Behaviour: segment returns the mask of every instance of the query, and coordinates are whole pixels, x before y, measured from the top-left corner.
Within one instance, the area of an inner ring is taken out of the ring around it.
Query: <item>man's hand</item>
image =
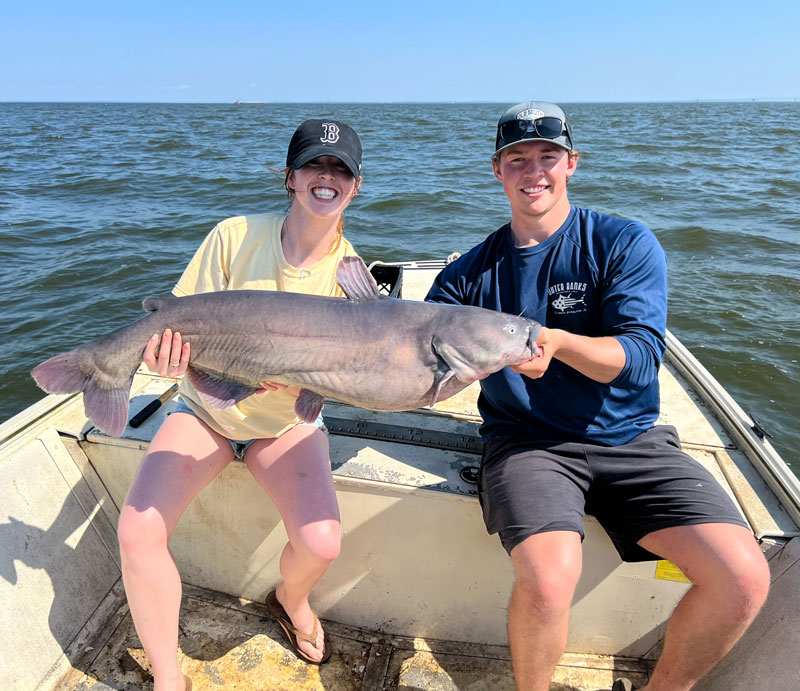
[[[550,329],[543,326],[536,342],[541,351],[539,355],[519,365],[511,366],[512,370],[534,379],[542,377],[547,370],[553,357],[597,382],[610,383],[619,375],[625,364],[626,358],[624,349],[618,339],[610,336],[592,337],[577,335],[561,329]]]
[[[535,342],[539,348],[540,353],[528,360],[518,365],[510,366],[510,369],[533,379],[541,378],[548,368],[553,357],[558,348],[558,339],[555,331],[542,326],[540,333]]]

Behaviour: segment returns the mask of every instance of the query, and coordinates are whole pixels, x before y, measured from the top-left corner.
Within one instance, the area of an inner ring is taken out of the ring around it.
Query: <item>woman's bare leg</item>
[[[154,678],[154,691],[183,691],[184,680],[177,661],[178,623],[181,594],[180,576],[168,546],[169,538],[185,509],[194,498],[233,459],[233,452],[227,440],[211,430],[199,419],[187,413],[176,413],[169,416],[156,434],[138,470],[121,511],[118,529],[123,580],[133,620],[141,642],[151,662]]]
[[[327,435],[312,425],[297,425],[275,440],[258,440],[248,450],[245,459],[248,468],[270,497],[282,516],[289,540],[281,556],[280,565],[282,581],[277,588],[276,595],[297,629],[307,633],[313,631],[314,617],[308,601],[309,593],[339,553],[341,534],[338,505],[332,481]],[[299,641],[299,646],[308,657],[318,660],[323,656],[323,633],[320,626],[316,648],[306,641]]]

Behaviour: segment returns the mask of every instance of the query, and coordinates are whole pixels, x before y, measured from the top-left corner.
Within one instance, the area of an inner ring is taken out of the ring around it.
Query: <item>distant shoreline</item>
[[[278,100],[266,101],[251,101],[247,100],[225,101],[138,101],[92,100],[84,101],[64,100],[60,101],[44,100],[29,100],[25,101],[0,101],[0,104],[107,104],[154,105],[231,105],[252,104],[275,105],[316,105],[335,104],[339,105],[358,104],[384,105],[395,104],[409,105],[420,104],[424,105],[461,104],[504,104],[511,101],[282,101]],[[619,104],[673,104],[736,103],[791,103],[800,101],[799,97],[767,97],[716,99],[641,100],[623,101],[571,101],[563,100],[558,102],[565,104],[606,104],[610,105]]]

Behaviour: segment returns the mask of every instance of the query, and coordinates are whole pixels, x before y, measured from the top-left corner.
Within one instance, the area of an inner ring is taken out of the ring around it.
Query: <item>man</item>
[[[479,495],[488,532],[498,534],[512,561],[516,577],[509,605],[508,626],[514,675],[520,690],[546,691],[567,640],[568,612],[581,569],[582,518],[585,512],[598,518],[626,562],[662,557],[676,563],[693,583],[668,623],[663,653],[646,688],[650,691],[688,690],[726,654],[752,621],[766,598],[770,573],[751,531],[713,477],[682,451],[674,427],[654,426],[659,407],[658,370],[665,347],[667,287],[665,255],[652,232],[639,223],[571,206],[566,187],[579,161],[565,113],[555,104],[530,101],[507,110],[499,120],[492,166],[511,205],[511,221],[441,272],[427,298],[432,301],[468,304],[526,316],[543,324],[536,358],[483,380],[479,404],[484,442]],[[630,681],[616,680],[614,689],[630,689]]]

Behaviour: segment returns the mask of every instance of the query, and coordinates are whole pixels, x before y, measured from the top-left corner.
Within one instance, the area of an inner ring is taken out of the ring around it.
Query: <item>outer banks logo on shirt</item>
[[[552,307],[561,315],[582,313],[587,311],[585,299],[587,284],[583,282],[573,282],[555,283],[548,288],[548,298]]]

